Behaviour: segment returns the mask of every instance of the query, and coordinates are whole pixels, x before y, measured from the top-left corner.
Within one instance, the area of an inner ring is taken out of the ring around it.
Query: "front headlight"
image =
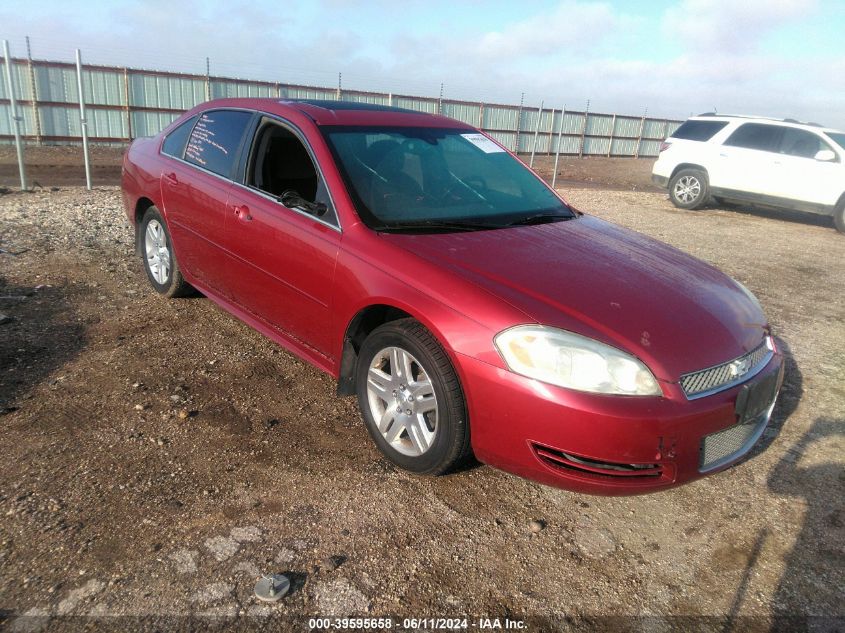
[[[511,328],[498,334],[493,341],[511,371],[544,382],[575,390],[607,394],[650,396],[662,395],[662,391],[652,373],[641,361],[627,353],[589,338],[559,329],[537,325],[525,325]]]

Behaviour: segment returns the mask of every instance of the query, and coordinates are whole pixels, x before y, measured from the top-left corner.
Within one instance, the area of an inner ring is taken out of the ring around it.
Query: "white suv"
[[[675,206],[686,209],[697,209],[712,199],[791,209],[833,216],[836,228],[845,234],[845,133],[812,124],[805,124],[789,119],[782,120],[748,116],[705,114],[688,119],[661,146],[659,157],[653,168],[652,178],[655,183],[668,189],[670,198]]]

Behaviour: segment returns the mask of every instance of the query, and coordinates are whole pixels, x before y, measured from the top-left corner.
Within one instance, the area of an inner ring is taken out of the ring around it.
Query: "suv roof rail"
[[[801,125],[806,125],[816,127],[824,127],[826,126],[813,122],[803,122],[794,118],[779,118],[756,115],[732,114],[725,114],[713,112],[707,112],[695,116],[715,116],[727,118],[752,119],[770,121],[783,122]]]

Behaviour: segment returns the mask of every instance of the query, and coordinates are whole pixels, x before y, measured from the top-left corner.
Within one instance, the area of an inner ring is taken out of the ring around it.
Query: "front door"
[[[307,349],[328,359],[331,351],[331,306],[335,264],[341,239],[341,234],[328,193],[309,153],[297,134],[277,122],[268,119],[256,130],[243,184],[235,186],[230,193],[227,217],[227,245],[233,259],[233,290],[236,302],[255,317],[285,334]],[[301,204],[287,207],[278,200],[282,193],[293,191],[302,198]],[[319,218],[308,210],[308,203],[321,202],[328,208]]]

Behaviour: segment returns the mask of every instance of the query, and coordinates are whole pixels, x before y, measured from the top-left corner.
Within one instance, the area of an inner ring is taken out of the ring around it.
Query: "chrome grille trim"
[[[730,388],[748,380],[758,374],[769,362],[774,355],[773,346],[770,337],[766,336],[765,340],[758,347],[742,356],[712,367],[682,375],[680,381],[681,386],[688,400],[705,397]],[[741,371],[744,366],[745,370]]]

